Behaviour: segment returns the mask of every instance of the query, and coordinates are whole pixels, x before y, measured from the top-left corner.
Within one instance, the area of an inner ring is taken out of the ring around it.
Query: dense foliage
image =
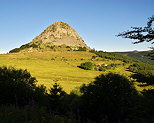
[[[135,80],[136,78],[138,82],[144,82],[148,84],[154,84],[154,65],[152,65],[145,63],[135,63],[131,65],[128,67],[129,70],[134,73],[132,76]]]
[[[101,120],[104,120],[104,122],[115,122],[115,123],[119,121],[123,122],[127,122],[124,120],[130,118],[131,111],[138,95],[137,91],[134,88],[131,82],[129,82],[129,80],[123,76],[116,74],[110,73],[106,75],[101,75],[98,77],[97,77],[95,81],[87,85],[85,85],[81,88],[81,92],[84,94],[81,96],[82,100],[81,115],[86,118],[99,122],[101,122]]]
[[[144,108],[143,113],[144,116],[143,116],[147,121],[146,122],[152,123],[154,120],[154,116],[153,118],[154,114],[154,107],[153,109],[154,101],[154,89],[148,89],[150,90],[146,90],[142,91],[143,96],[142,103],[142,107]]]
[[[0,122],[3,123],[74,123],[73,120],[70,119],[66,117],[58,115],[55,115],[51,113],[48,113],[46,109],[43,107],[39,107],[35,105],[31,105],[25,106],[21,108],[17,106],[6,106],[2,105],[4,106],[0,106]]]
[[[63,123],[67,123],[72,121],[70,120],[65,120],[67,119],[58,115],[55,115],[55,112],[58,111],[57,108],[60,104],[61,100],[60,100],[62,95],[65,95],[65,92],[61,89],[57,83],[56,83],[52,86],[54,87],[50,89],[50,93],[48,95],[46,89],[43,85],[37,86],[36,85],[37,80],[33,77],[31,75],[27,70],[17,69],[16,69],[12,67],[7,67],[3,66],[5,67],[0,67],[0,94],[1,92],[0,101],[0,110],[4,112],[0,112],[0,120],[2,123],[15,122],[15,123],[19,122],[20,123],[22,122],[47,123],[45,122],[52,123],[58,122]]]
[[[27,70],[23,70],[21,69],[17,70],[11,67],[9,68],[5,67],[1,67],[0,70],[0,94],[1,92],[0,100],[0,104],[15,104],[22,105],[26,104],[31,100],[32,100],[35,95],[36,84],[35,84],[37,81],[34,77],[33,78]]]
[[[0,101],[0,121],[3,123],[13,122],[18,123],[22,122],[43,123],[115,123],[122,122],[126,123],[139,122],[147,122],[152,123],[153,119],[154,110],[153,106],[154,102],[154,90],[145,90],[139,94],[130,81],[125,77],[121,75],[110,73],[96,77],[95,81],[90,83],[87,85],[83,85],[79,90],[73,91],[69,94],[65,93],[60,85],[56,82],[47,92],[46,88],[42,85],[36,87],[36,79],[30,75],[30,73],[25,70],[11,68],[5,67],[0,67],[0,94],[1,92]]]

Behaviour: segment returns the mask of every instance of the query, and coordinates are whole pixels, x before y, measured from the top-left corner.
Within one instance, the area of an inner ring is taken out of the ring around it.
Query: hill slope
[[[52,84],[58,81],[65,91],[69,93],[71,90],[82,85],[84,83],[86,84],[94,80],[95,77],[105,73],[112,72],[124,75],[128,77],[131,76],[132,72],[128,71],[128,67],[135,62],[134,60],[128,57],[123,56],[114,54],[115,53],[111,53],[100,51],[96,52],[78,51],[51,51],[41,52],[35,51],[33,52],[26,52],[12,53],[1,55],[0,56],[0,66],[12,66],[16,68],[18,68],[27,69],[32,75],[33,76],[37,78],[38,82],[38,84],[44,84],[47,88],[51,88]],[[81,63],[85,63],[86,62],[91,62],[96,65],[103,63],[105,66],[107,63],[107,67],[113,65],[117,65],[113,68],[115,69],[108,68],[104,71],[90,70],[85,70],[78,67]],[[144,88],[137,86],[139,84],[137,83],[134,85],[136,86],[138,90],[142,90]]]
[[[131,57],[136,59],[142,62],[146,62],[149,63],[154,64],[154,60],[150,59],[153,58],[148,55],[153,51],[150,50],[148,51],[137,51],[123,52],[116,52],[116,53]]]

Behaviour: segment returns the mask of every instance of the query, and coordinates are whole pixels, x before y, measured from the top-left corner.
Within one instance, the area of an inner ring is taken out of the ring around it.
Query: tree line
[[[91,50],[90,52],[95,53],[97,58],[98,57],[99,57],[112,60],[119,60],[125,63],[129,63],[137,61],[136,59],[131,58],[127,56],[122,55],[117,53],[113,53],[102,51]]]
[[[15,122],[16,123],[21,122],[44,123],[107,123],[117,123],[121,122],[125,123],[140,122],[147,122],[152,123],[154,120],[153,116],[154,114],[154,110],[153,106],[154,102],[154,90],[145,90],[141,92],[137,91],[130,80],[125,76],[113,73],[104,74],[96,77],[94,81],[86,85],[82,85],[79,89],[68,94],[64,91],[62,87],[57,83],[53,84],[53,86],[48,90],[42,85],[36,86],[37,81],[27,70],[17,69],[10,67],[0,67],[0,94],[1,92],[0,101],[0,120],[3,123]]]

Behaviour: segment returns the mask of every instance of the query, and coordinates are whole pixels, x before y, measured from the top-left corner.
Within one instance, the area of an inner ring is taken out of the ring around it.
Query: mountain
[[[148,50],[150,51],[136,51],[122,52],[113,52],[116,53],[127,56],[134,58],[142,62],[146,62],[149,63],[154,64],[154,60],[153,57],[154,59],[153,54],[153,50]]]
[[[85,43],[84,41],[74,29],[68,24],[61,21],[59,21],[54,23],[48,27],[39,35],[33,39],[30,43],[23,45],[19,48],[16,48],[10,51],[10,52],[14,52],[25,51],[32,52],[36,50],[38,51],[51,50],[83,50],[90,49]]]

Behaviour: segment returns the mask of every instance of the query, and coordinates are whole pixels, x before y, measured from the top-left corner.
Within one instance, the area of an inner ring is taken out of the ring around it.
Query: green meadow
[[[35,52],[31,53],[25,52],[6,54],[0,55],[0,66],[10,66],[14,67],[18,69],[26,69],[30,72],[32,76],[37,78],[38,82],[37,85],[43,84],[44,85],[49,89],[55,82],[61,83],[60,84],[67,93],[71,92],[74,88],[81,86],[84,82],[85,84],[89,83],[95,79],[95,77],[99,76],[100,74],[104,74],[110,72],[112,72],[127,76],[128,78],[132,73],[126,70],[128,69],[129,64],[121,65],[117,66],[116,69],[112,70],[108,70],[104,72],[103,71],[87,70],[82,69],[78,67],[81,63],[89,61],[95,63],[105,62],[107,64],[123,64],[123,62],[118,60],[111,60],[103,58],[97,57],[97,59],[92,59],[92,57],[96,55],[94,53],[79,51],[58,51],[54,52],[51,51],[47,52]],[[138,90],[142,90],[145,88],[137,86],[138,84],[137,82],[135,85]]]
[[[36,77],[37,81],[38,79],[38,84],[44,84],[47,88],[51,87],[53,83],[58,82],[63,87],[65,91],[69,93],[71,90],[78,86],[80,86],[84,83],[87,83],[93,81],[95,77],[103,73],[99,71],[90,71],[81,69],[77,67],[82,62],[90,60],[91,58],[94,54],[87,52],[49,52],[43,53],[39,52],[41,53],[30,53],[22,54],[24,53],[12,54],[0,55],[0,66],[11,66],[16,68],[19,69],[19,68],[26,69],[30,72],[32,76]]]

